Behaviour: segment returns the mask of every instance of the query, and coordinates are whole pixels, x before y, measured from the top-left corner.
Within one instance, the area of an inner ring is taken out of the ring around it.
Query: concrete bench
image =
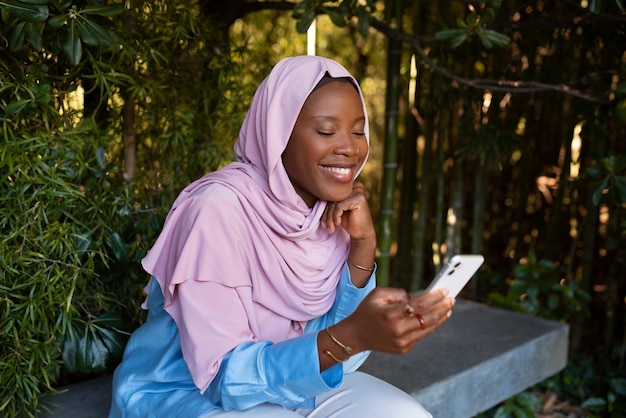
[[[491,307],[481,304],[458,299],[451,318],[430,337],[423,340],[408,354],[401,356],[373,353],[361,369],[391,383],[409,393],[437,418],[462,418],[475,416],[557,373],[565,367],[567,362],[569,331],[568,325]]]
[[[361,369],[391,383],[409,393],[430,411],[437,418],[460,418],[471,417],[492,407],[555,374],[564,368],[567,362],[569,327],[564,324],[507,311],[464,300],[458,300],[452,317],[434,334],[421,342],[408,354],[401,356],[373,353]],[[44,413],[38,417],[89,418],[102,418],[107,416],[111,394],[111,376],[106,376],[67,387],[66,392],[48,399],[48,404],[57,404],[52,413]]]

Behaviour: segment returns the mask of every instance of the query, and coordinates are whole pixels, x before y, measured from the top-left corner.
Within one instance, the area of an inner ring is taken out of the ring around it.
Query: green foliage
[[[468,135],[464,136],[460,141],[459,147],[456,151],[456,155],[461,159],[466,159],[477,158],[486,164],[490,167],[498,167],[503,158],[510,157],[512,153],[520,147],[520,143],[519,138],[512,133],[490,124],[482,124],[479,129],[470,131]]]
[[[306,33],[315,18],[317,14],[327,14],[333,23],[337,26],[341,27],[346,26],[347,22],[354,18],[357,20],[357,29],[362,35],[366,35],[371,24],[371,16],[376,10],[376,0],[366,0],[364,3],[356,0],[301,0],[294,6],[293,18],[296,19],[296,30],[301,33]]]
[[[111,21],[106,18],[118,15],[123,11],[123,4],[102,5],[94,1],[85,3],[68,1],[58,3],[45,0],[6,0],[0,2],[0,8],[7,12],[2,14],[3,19],[9,28],[8,34],[10,51],[14,52],[23,51],[25,41],[36,51],[43,51],[43,38],[56,37],[57,41],[50,52],[57,54],[62,51],[72,65],[77,65],[82,61],[83,44],[93,46],[114,47],[119,45],[114,36],[106,26],[111,26]]]
[[[508,399],[501,405],[497,407],[493,416],[495,418],[534,418],[536,408],[540,406],[541,400],[535,395],[530,392],[523,392],[513,397]]]
[[[602,202],[608,203],[612,206],[619,207],[626,201],[626,156],[609,155],[600,159],[600,167],[591,167],[587,169],[587,174],[592,178],[597,178],[604,176],[598,183],[593,194],[593,204],[598,205]]]
[[[436,32],[435,36],[437,40],[448,42],[452,48],[456,48],[465,42],[477,37],[486,49],[490,49],[496,46],[502,47],[508,45],[511,41],[510,37],[497,31],[488,28],[489,23],[494,19],[497,10],[501,5],[501,0],[483,0],[477,2],[478,8],[472,9],[466,15],[464,19],[460,18],[456,19],[457,28],[444,29]]]
[[[626,412],[626,378],[621,370],[614,367],[609,358],[602,358],[594,359],[588,356],[575,355],[569,360],[565,369],[558,374],[537,385],[536,390],[555,392],[560,398],[580,407],[585,410],[587,416],[596,418],[603,417],[623,417]]]
[[[622,377],[618,377],[608,381],[608,391],[605,397],[591,397],[585,400],[581,405],[581,407],[591,412],[590,417],[603,417],[607,416],[612,418],[623,417],[626,413],[626,378]]]
[[[110,182],[111,173],[99,170],[98,154],[103,140],[87,119],[74,130],[52,134],[41,131],[35,132],[20,129],[6,117],[1,120],[5,136],[1,163],[0,204],[1,232],[0,251],[0,378],[2,386],[1,409],[9,416],[34,413],[38,406],[38,395],[41,389],[50,389],[61,372],[61,354],[67,345],[64,341],[68,335],[80,334],[81,317],[90,317],[100,311],[105,300],[112,297],[112,289],[106,289],[96,271],[96,264],[108,265],[109,259],[104,241],[105,234],[119,226],[126,202],[113,192]],[[91,358],[84,362],[82,369],[88,373],[100,370],[100,361],[109,361],[120,355],[114,344],[109,344],[99,359]],[[103,333],[111,335],[110,323],[100,321],[97,325]],[[83,340],[84,351],[95,350],[95,340]]]
[[[590,298],[588,294],[582,290],[576,280],[566,280],[564,270],[549,260],[538,260],[534,254],[530,254],[528,261],[522,264],[516,265],[513,270],[513,277],[509,282],[508,291],[504,293],[490,293],[489,297],[492,302],[496,306],[550,319],[563,321],[572,319],[576,317],[584,317],[588,315],[586,305]]]
[[[194,1],[172,7],[162,2],[135,2],[136,9],[124,11],[122,3],[104,5],[98,1],[0,0],[0,32],[6,35],[0,67],[0,229],[0,416],[33,416],[40,407],[40,396],[55,389],[59,379],[70,380],[73,376],[110,371],[121,355],[126,334],[138,325],[144,317],[139,307],[147,278],[139,263],[154,239],[177,192],[191,180],[229,161],[236,133],[251,94],[232,56],[218,54],[206,45],[220,44],[224,34],[202,15]],[[124,180],[127,129],[137,134],[136,177]],[[123,113],[132,105],[133,116]]]
[[[123,350],[123,345],[120,334],[115,331],[121,328],[121,320],[107,312],[99,317],[89,321],[77,320],[81,327],[74,326],[68,329],[69,331],[65,337],[62,356],[65,368],[70,373],[90,373],[104,371],[112,359],[121,357]]]

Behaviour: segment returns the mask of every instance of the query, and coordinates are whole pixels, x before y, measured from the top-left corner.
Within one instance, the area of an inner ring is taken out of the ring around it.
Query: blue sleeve
[[[326,315],[308,322],[306,332],[318,332],[325,329],[326,327],[337,323],[353,313],[362,301],[376,286],[376,271],[377,265],[374,266],[375,269],[366,285],[362,288],[358,288],[353,285],[351,281],[348,265],[345,263],[337,290],[335,302],[333,306]],[[370,351],[365,351],[352,356],[345,362],[341,364],[344,373],[350,373],[356,371],[365,361],[370,354]]]
[[[332,367],[320,373],[317,346],[317,333],[328,326],[338,322],[352,313],[369,292],[375,287],[375,276],[374,272],[364,288],[357,288],[351,282],[348,267],[344,266],[338,287],[334,305],[325,315],[307,323],[305,334],[299,337],[277,343],[263,342],[241,344],[223,359],[218,373],[205,393],[214,404],[225,410],[244,410],[265,402],[279,404],[289,408],[305,407],[314,407],[315,396],[337,387],[342,383],[344,371],[355,370],[365,361],[370,352],[358,353],[346,362]]]

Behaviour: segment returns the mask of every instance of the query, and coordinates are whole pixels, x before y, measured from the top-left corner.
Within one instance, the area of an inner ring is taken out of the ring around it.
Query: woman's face
[[[318,199],[333,202],[344,200],[351,194],[355,175],[368,152],[368,145],[365,133],[365,117],[361,100],[354,86],[347,82],[332,81],[316,89],[307,99],[300,112],[286,148],[282,156],[284,166],[291,181],[297,192],[311,208]]]

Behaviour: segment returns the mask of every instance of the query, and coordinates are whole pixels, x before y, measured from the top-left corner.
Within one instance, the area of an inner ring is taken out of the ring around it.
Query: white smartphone
[[[484,257],[481,255],[454,255],[436,276],[425,291],[425,293],[441,288],[447,288],[450,292],[448,296],[455,297],[460,293],[467,283],[484,262]]]

